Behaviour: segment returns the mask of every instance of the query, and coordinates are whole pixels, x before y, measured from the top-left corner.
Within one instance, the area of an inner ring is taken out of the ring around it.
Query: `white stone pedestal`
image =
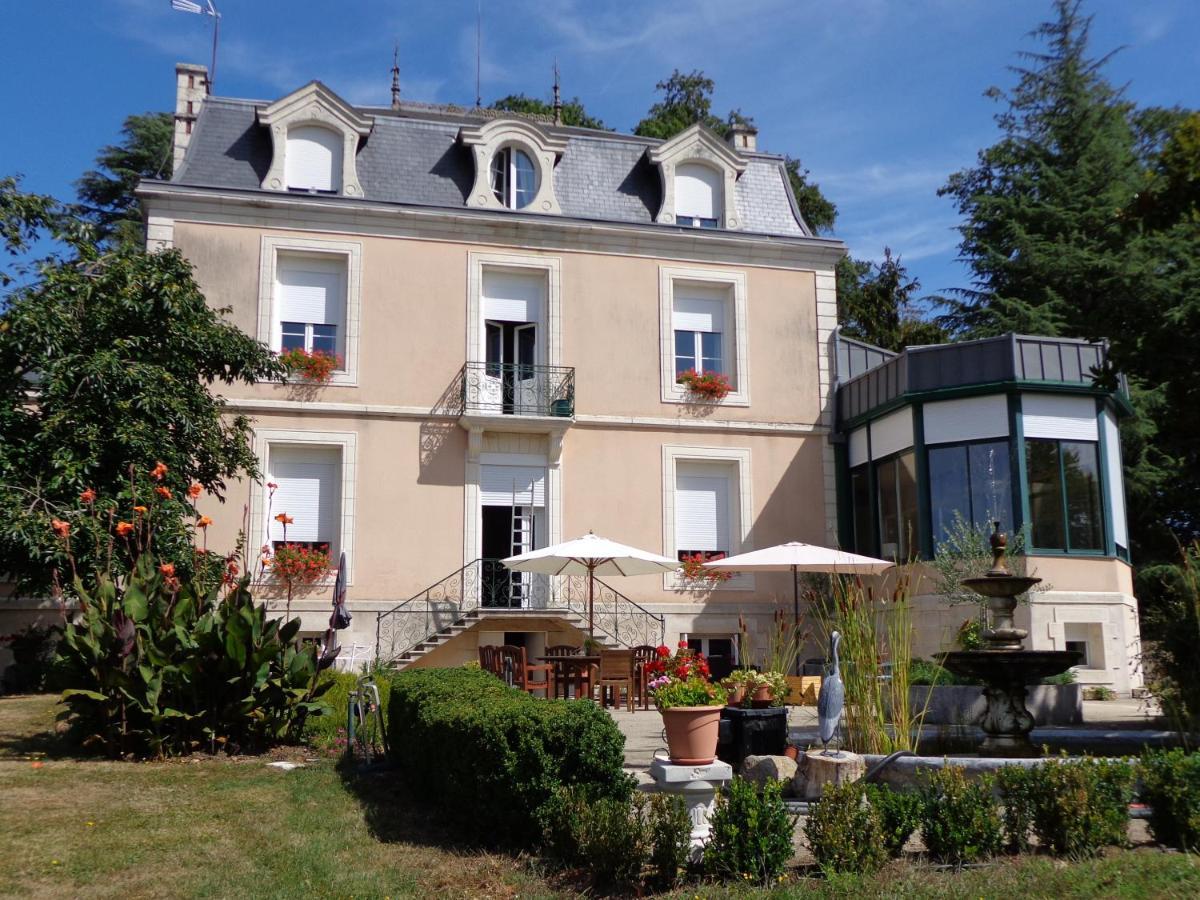
[[[675,765],[665,758],[655,757],[649,770],[658,791],[682,797],[692,823],[691,838],[691,854],[693,861],[698,861],[711,832],[710,817],[714,808],[716,792],[732,780],[733,772],[731,765],[719,760],[707,765],[695,766]]]

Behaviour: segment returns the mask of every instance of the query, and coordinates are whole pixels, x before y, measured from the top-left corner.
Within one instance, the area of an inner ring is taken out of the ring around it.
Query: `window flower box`
[[[343,362],[340,356],[318,350],[308,351],[301,348],[293,348],[280,354],[279,359],[289,375],[309,383],[318,384],[327,384],[335,372],[343,367]]]
[[[718,401],[726,397],[733,389],[729,380],[724,374],[716,372],[698,372],[694,369],[689,369],[677,375],[676,382],[684,386],[689,393],[697,397],[712,401]]]
[[[710,569],[704,567],[704,563],[723,558],[727,554],[720,552],[707,554],[703,553],[685,554],[680,561],[679,575],[685,581],[692,584],[704,584],[713,585],[729,581],[733,576],[733,572]]]

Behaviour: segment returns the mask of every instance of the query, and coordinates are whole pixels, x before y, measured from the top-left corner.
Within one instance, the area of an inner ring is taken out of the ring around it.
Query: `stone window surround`
[[[496,119],[478,127],[461,129],[460,136],[462,143],[471,149],[475,167],[475,175],[468,202],[469,206],[492,210],[510,210],[494,194],[491,183],[491,163],[496,153],[508,146],[523,150],[534,164],[538,177],[537,190],[533,199],[528,205],[513,211],[560,215],[561,209],[555,195],[553,174],[556,162],[565,150],[567,143],[565,139],[553,137],[534,123],[511,119]]]
[[[753,518],[753,505],[751,481],[751,452],[749,448],[701,447],[663,444],[662,450],[663,474],[663,533],[664,555],[673,558],[678,554],[675,545],[675,496],[677,480],[677,464],[680,460],[713,463],[726,463],[737,466],[736,488],[739,498],[730,507],[737,510],[737,528],[730,528],[731,546],[728,552],[733,555],[751,550],[748,539]],[[700,588],[703,591],[752,591],[756,588],[753,574],[736,573],[729,580]],[[697,591],[681,578],[675,571],[663,575],[663,589],[670,591]]]
[[[690,397],[684,387],[676,383],[674,364],[674,330],[673,326],[674,286],[676,282],[691,282],[730,288],[730,296],[726,304],[726,329],[732,324],[733,334],[726,338],[726,347],[734,354],[732,374],[735,389],[719,401],[707,401],[719,406],[749,407],[750,403],[750,381],[749,377],[747,307],[747,283],[745,273],[675,266],[660,266],[660,361],[661,401],[665,403],[692,404],[698,401]]]
[[[344,355],[343,368],[333,373],[327,384],[337,386],[357,386],[359,340],[361,325],[361,301],[362,241],[342,241],[268,234],[261,237],[257,340],[277,350],[272,344],[274,330],[276,270],[279,252],[303,255],[334,255],[346,258],[346,294]]]
[[[270,445],[283,444],[294,446],[335,447],[340,449],[342,462],[341,505],[339,544],[347,559],[347,585],[353,585],[354,561],[354,530],[356,512],[357,432],[335,432],[270,429],[256,429],[254,433],[254,451],[261,471],[266,475],[269,471]],[[250,518],[252,534],[257,533],[262,540],[257,547],[252,545],[250,549],[255,550],[269,542],[269,522],[267,518],[267,490],[264,483],[250,482]],[[332,574],[323,583],[333,584]]]
[[[259,111],[257,115],[259,123],[269,129],[273,148],[271,166],[260,184],[263,190],[287,192],[286,173],[287,134],[290,127],[307,126],[323,127],[341,134],[343,142],[340,195],[362,198],[364,194],[357,173],[356,160],[359,141],[370,133],[373,123],[373,118],[363,116],[318,82],[314,81]]]
[[[542,340],[545,356],[538,362],[553,366],[561,365],[561,257],[471,251],[468,256],[466,360],[473,362],[483,362],[483,278],[485,268],[508,269],[530,269],[544,271],[546,279],[546,307],[541,313],[541,325],[546,332]]]
[[[675,168],[686,163],[700,163],[723,173],[722,210],[719,224],[721,229],[736,230],[742,227],[736,206],[735,185],[737,179],[745,170],[747,161],[698,122],[666,142],[648,151],[650,162],[658,167],[663,190],[663,200],[655,219],[658,223],[675,224]]]

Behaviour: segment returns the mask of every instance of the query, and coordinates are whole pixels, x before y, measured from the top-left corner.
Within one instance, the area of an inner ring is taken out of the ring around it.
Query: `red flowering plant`
[[[693,554],[685,554],[680,561],[679,575],[682,579],[693,584],[716,584],[725,582],[733,577],[733,572],[705,568],[704,563],[722,559],[727,555],[722,552],[705,553],[700,552]]]
[[[279,359],[289,374],[310,383],[327,384],[335,371],[342,368],[343,362],[340,356],[318,350],[308,351],[301,348],[294,348],[280,353]]]
[[[725,689],[711,682],[709,663],[702,654],[687,647],[687,641],[680,641],[674,656],[666,645],[658,646],[656,658],[644,665],[648,679],[647,686],[659,710],[681,707],[691,707],[723,705],[726,697]]]
[[[683,385],[690,393],[706,399],[715,401],[720,400],[727,396],[733,389],[728,377],[718,372],[697,372],[693,367],[677,374],[676,383]]]
[[[289,616],[292,598],[298,593],[306,593],[323,584],[332,571],[329,545],[325,543],[317,544],[289,541],[287,534],[288,526],[294,524],[295,519],[284,510],[270,517],[282,527],[282,540],[264,544],[261,550],[259,582],[285,596],[285,610]],[[278,485],[268,481],[268,515],[270,515]]]

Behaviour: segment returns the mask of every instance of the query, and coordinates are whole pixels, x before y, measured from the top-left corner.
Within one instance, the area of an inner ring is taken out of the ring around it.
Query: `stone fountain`
[[[1081,654],[1075,651],[1038,651],[1022,649],[1028,631],[1014,627],[1013,616],[1018,596],[1040,582],[1040,578],[1012,575],[1005,565],[1007,540],[996,521],[990,541],[993,556],[992,567],[983,577],[964,579],[963,584],[986,599],[991,616],[991,627],[983,632],[984,650],[946,652],[940,656],[941,665],[954,674],[983,681],[986,709],[979,724],[986,735],[978,750],[981,756],[1000,757],[1036,757],[1041,754],[1028,737],[1035,720],[1026,706],[1027,686],[1063,672],[1081,662]]]

